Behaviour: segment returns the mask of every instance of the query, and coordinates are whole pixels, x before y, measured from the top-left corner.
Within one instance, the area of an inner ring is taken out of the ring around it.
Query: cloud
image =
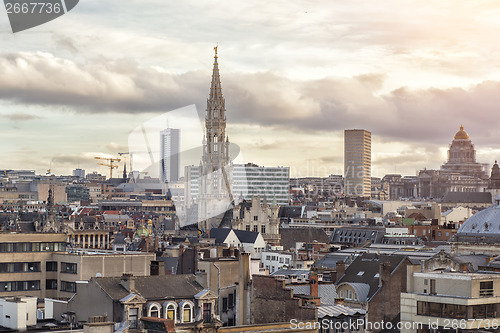
[[[23,113],[11,113],[13,114],[9,114],[3,115],[1,116],[12,121],[17,122],[22,121],[26,121],[40,118],[39,116]]]
[[[98,163],[103,162],[107,162],[105,161],[96,160],[95,157],[97,156],[104,157],[108,157],[109,155],[104,153],[94,152],[84,152],[77,154],[57,154],[54,156],[52,156],[51,162],[55,165],[66,165],[75,166],[79,164],[90,165],[94,165],[94,166]]]
[[[105,146],[108,150],[116,152],[128,152],[129,147],[126,145],[120,144],[115,142],[111,142]]]
[[[334,132],[349,128],[364,128],[385,139],[407,142],[414,141],[447,144],[461,123],[465,125],[475,143],[498,145],[496,129],[500,124],[496,108],[500,103],[500,81],[485,81],[468,87],[415,89],[402,87],[387,93],[379,93],[386,75],[373,73],[340,78],[330,77],[317,80],[293,80],[272,71],[254,73],[222,72],[223,93],[226,98],[228,124],[249,124],[271,127],[294,129],[299,133],[315,131]],[[154,111],[167,111],[195,103],[199,111],[204,110],[210,82],[210,73],[198,71],[175,75],[160,67],[143,66],[134,61],[101,59],[84,64],[38,52],[10,54],[0,57],[0,98],[27,104],[63,105],[79,112],[115,112],[136,113]]]

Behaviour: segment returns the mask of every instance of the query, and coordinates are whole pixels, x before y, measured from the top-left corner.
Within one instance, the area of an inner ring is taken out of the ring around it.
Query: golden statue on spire
[[[217,57],[217,55],[218,43],[214,48],[215,53],[215,57]]]

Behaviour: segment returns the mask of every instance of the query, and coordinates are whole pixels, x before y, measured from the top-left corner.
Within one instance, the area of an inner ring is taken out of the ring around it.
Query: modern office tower
[[[73,176],[76,177],[81,178],[79,179],[84,179],[85,177],[85,170],[83,169],[78,168],[74,170],[73,171]]]
[[[178,180],[179,178],[180,160],[179,156],[180,150],[180,129],[167,128],[167,129],[160,131],[160,152],[161,156],[160,163],[160,178],[163,183],[174,182]]]
[[[279,205],[288,205],[290,197],[290,172],[289,167],[270,167],[260,166],[249,163],[247,164],[236,164],[233,166],[232,179],[232,192],[238,202],[243,199],[250,200],[255,196],[259,196],[262,202],[265,197],[268,202],[274,202]]]
[[[346,196],[361,197],[370,197],[371,191],[371,132],[360,129],[353,129],[344,131],[344,172],[345,182],[344,193]]]

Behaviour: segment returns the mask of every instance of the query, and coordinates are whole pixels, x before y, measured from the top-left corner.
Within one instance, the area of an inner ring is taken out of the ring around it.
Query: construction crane
[[[118,158],[117,158],[95,157],[95,159],[104,160],[109,161],[109,163],[99,163],[97,164],[102,165],[110,168],[110,180],[112,177],[113,169],[118,167],[119,166],[113,163],[115,162],[119,162],[122,160]]]

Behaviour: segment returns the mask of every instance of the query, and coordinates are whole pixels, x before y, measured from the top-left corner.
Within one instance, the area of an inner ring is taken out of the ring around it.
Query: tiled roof
[[[369,285],[369,291],[366,296],[367,301],[376,293],[376,291],[380,288],[378,275],[381,263],[388,262],[390,263],[391,270],[391,274],[396,270],[401,263],[406,260],[407,256],[397,255],[380,255],[372,253],[365,253],[359,256],[346,268],[345,273],[339,280],[337,285],[344,283],[357,283]]]
[[[209,233],[210,238],[215,238],[215,243],[218,244],[223,244],[232,229],[226,228],[213,228],[211,229],[210,230],[210,235]]]
[[[318,286],[318,295],[320,299],[321,304],[330,305],[335,304],[335,298],[337,298],[336,288],[334,284],[324,284],[320,283]],[[302,284],[298,285],[287,285],[286,288],[293,290],[294,294],[310,295],[310,288],[309,284]]]
[[[317,228],[280,228],[279,232],[281,236],[280,246],[283,246],[284,250],[288,250],[291,248],[295,248],[297,242],[311,243],[315,240],[321,243],[329,244],[330,240],[328,236],[323,229]]]
[[[183,298],[192,297],[204,289],[195,280],[195,275],[165,275],[162,276],[135,277],[135,287],[136,293],[148,300],[162,299]],[[93,278],[98,285],[114,300],[118,300],[122,299],[130,294],[120,283],[121,279],[120,277],[103,277],[99,278]]]
[[[444,203],[492,203],[492,196],[490,192],[447,192],[442,201]]]
[[[242,230],[234,230],[235,233],[241,243],[247,243],[254,244],[259,234],[259,232],[248,231]]]
[[[338,304],[334,305],[321,305],[318,309],[318,317],[319,319],[323,318],[327,316],[333,317],[337,317],[342,315],[347,316],[351,316],[357,314],[364,314],[367,312],[363,309],[359,308],[353,308],[345,306]]]

